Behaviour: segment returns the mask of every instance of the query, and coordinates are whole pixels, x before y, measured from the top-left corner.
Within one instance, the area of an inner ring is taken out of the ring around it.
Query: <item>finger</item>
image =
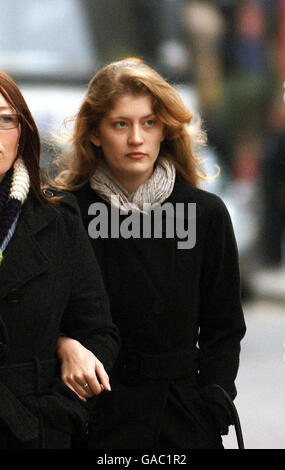
[[[91,393],[89,388],[84,386],[87,382],[84,377],[82,378],[67,378],[68,385],[69,383],[75,392],[80,398],[84,398],[86,402],[86,398],[90,398],[93,394]]]
[[[102,393],[102,388],[94,371],[88,375],[85,375],[86,381],[86,383],[88,383],[90,391],[92,392],[92,395],[100,395],[98,394]]]
[[[90,397],[94,396],[94,394],[89,385],[88,382],[85,382],[84,385],[80,384],[80,386],[83,391],[83,393],[86,398],[90,398]]]
[[[97,376],[99,379],[105,390],[111,391],[110,383],[109,381],[109,377],[105,370],[104,366],[99,360],[96,365],[96,372]]]
[[[79,384],[77,383],[76,387],[78,387],[77,389],[81,396],[84,396],[85,398],[89,398],[93,396],[94,394],[89,385],[87,381],[83,382],[85,383],[80,382]],[[79,390],[80,388],[80,392]]]
[[[80,393],[79,394],[76,390],[70,383],[66,381],[67,382],[64,382],[68,388],[69,387],[82,401],[86,402],[87,401],[84,394]]]

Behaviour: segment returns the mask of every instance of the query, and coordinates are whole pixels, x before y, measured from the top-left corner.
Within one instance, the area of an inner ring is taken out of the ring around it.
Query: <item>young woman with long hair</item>
[[[225,434],[233,419],[223,390],[233,399],[237,393],[234,383],[238,371],[240,342],[246,330],[241,304],[237,247],[229,214],[222,200],[217,196],[198,188],[200,178],[206,178],[195,147],[206,142],[199,121],[191,126],[193,116],[184,105],[177,92],[157,72],[141,61],[129,59],[109,64],[98,72],[90,82],[86,96],[76,117],[69,151],[58,159],[60,169],[54,183],[57,187],[73,192],[79,203],[84,224],[99,262],[110,301],[112,317],[120,332],[122,347],[111,375],[112,393],[100,395],[92,409],[88,438],[88,447],[109,449],[170,448],[200,449],[223,448],[221,434]],[[61,360],[68,363],[64,380],[72,374],[75,367],[87,367],[89,363],[77,358],[83,347],[64,337],[60,351]]]

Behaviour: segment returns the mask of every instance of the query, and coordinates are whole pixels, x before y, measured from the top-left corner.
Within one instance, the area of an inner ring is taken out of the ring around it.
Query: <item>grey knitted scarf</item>
[[[176,173],[175,166],[165,158],[160,157],[157,163],[154,171],[150,178],[138,188],[135,192],[131,194],[121,185],[108,168],[106,164],[101,163],[91,178],[89,183],[92,188],[105,200],[111,204],[124,211],[129,211],[144,212],[144,206],[147,202],[149,211],[154,206],[162,203],[169,197],[173,189]]]

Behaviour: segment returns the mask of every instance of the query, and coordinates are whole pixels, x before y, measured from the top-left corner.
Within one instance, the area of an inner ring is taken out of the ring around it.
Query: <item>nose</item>
[[[143,138],[142,131],[139,125],[133,125],[130,129],[128,139],[128,143],[132,145],[139,145],[143,143]]]

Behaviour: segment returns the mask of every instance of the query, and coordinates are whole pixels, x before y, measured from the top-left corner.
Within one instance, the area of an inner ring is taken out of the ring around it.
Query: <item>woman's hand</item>
[[[63,381],[73,392],[77,394],[80,399],[84,401],[94,395],[98,395],[104,390],[112,391],[111,390],[109,382],[109,378],[102,363],[98,360],[94,354],[83,346],[78,341],[71,338],[62,336],[58,340],[58,355],[61,362],[61,376]]]

